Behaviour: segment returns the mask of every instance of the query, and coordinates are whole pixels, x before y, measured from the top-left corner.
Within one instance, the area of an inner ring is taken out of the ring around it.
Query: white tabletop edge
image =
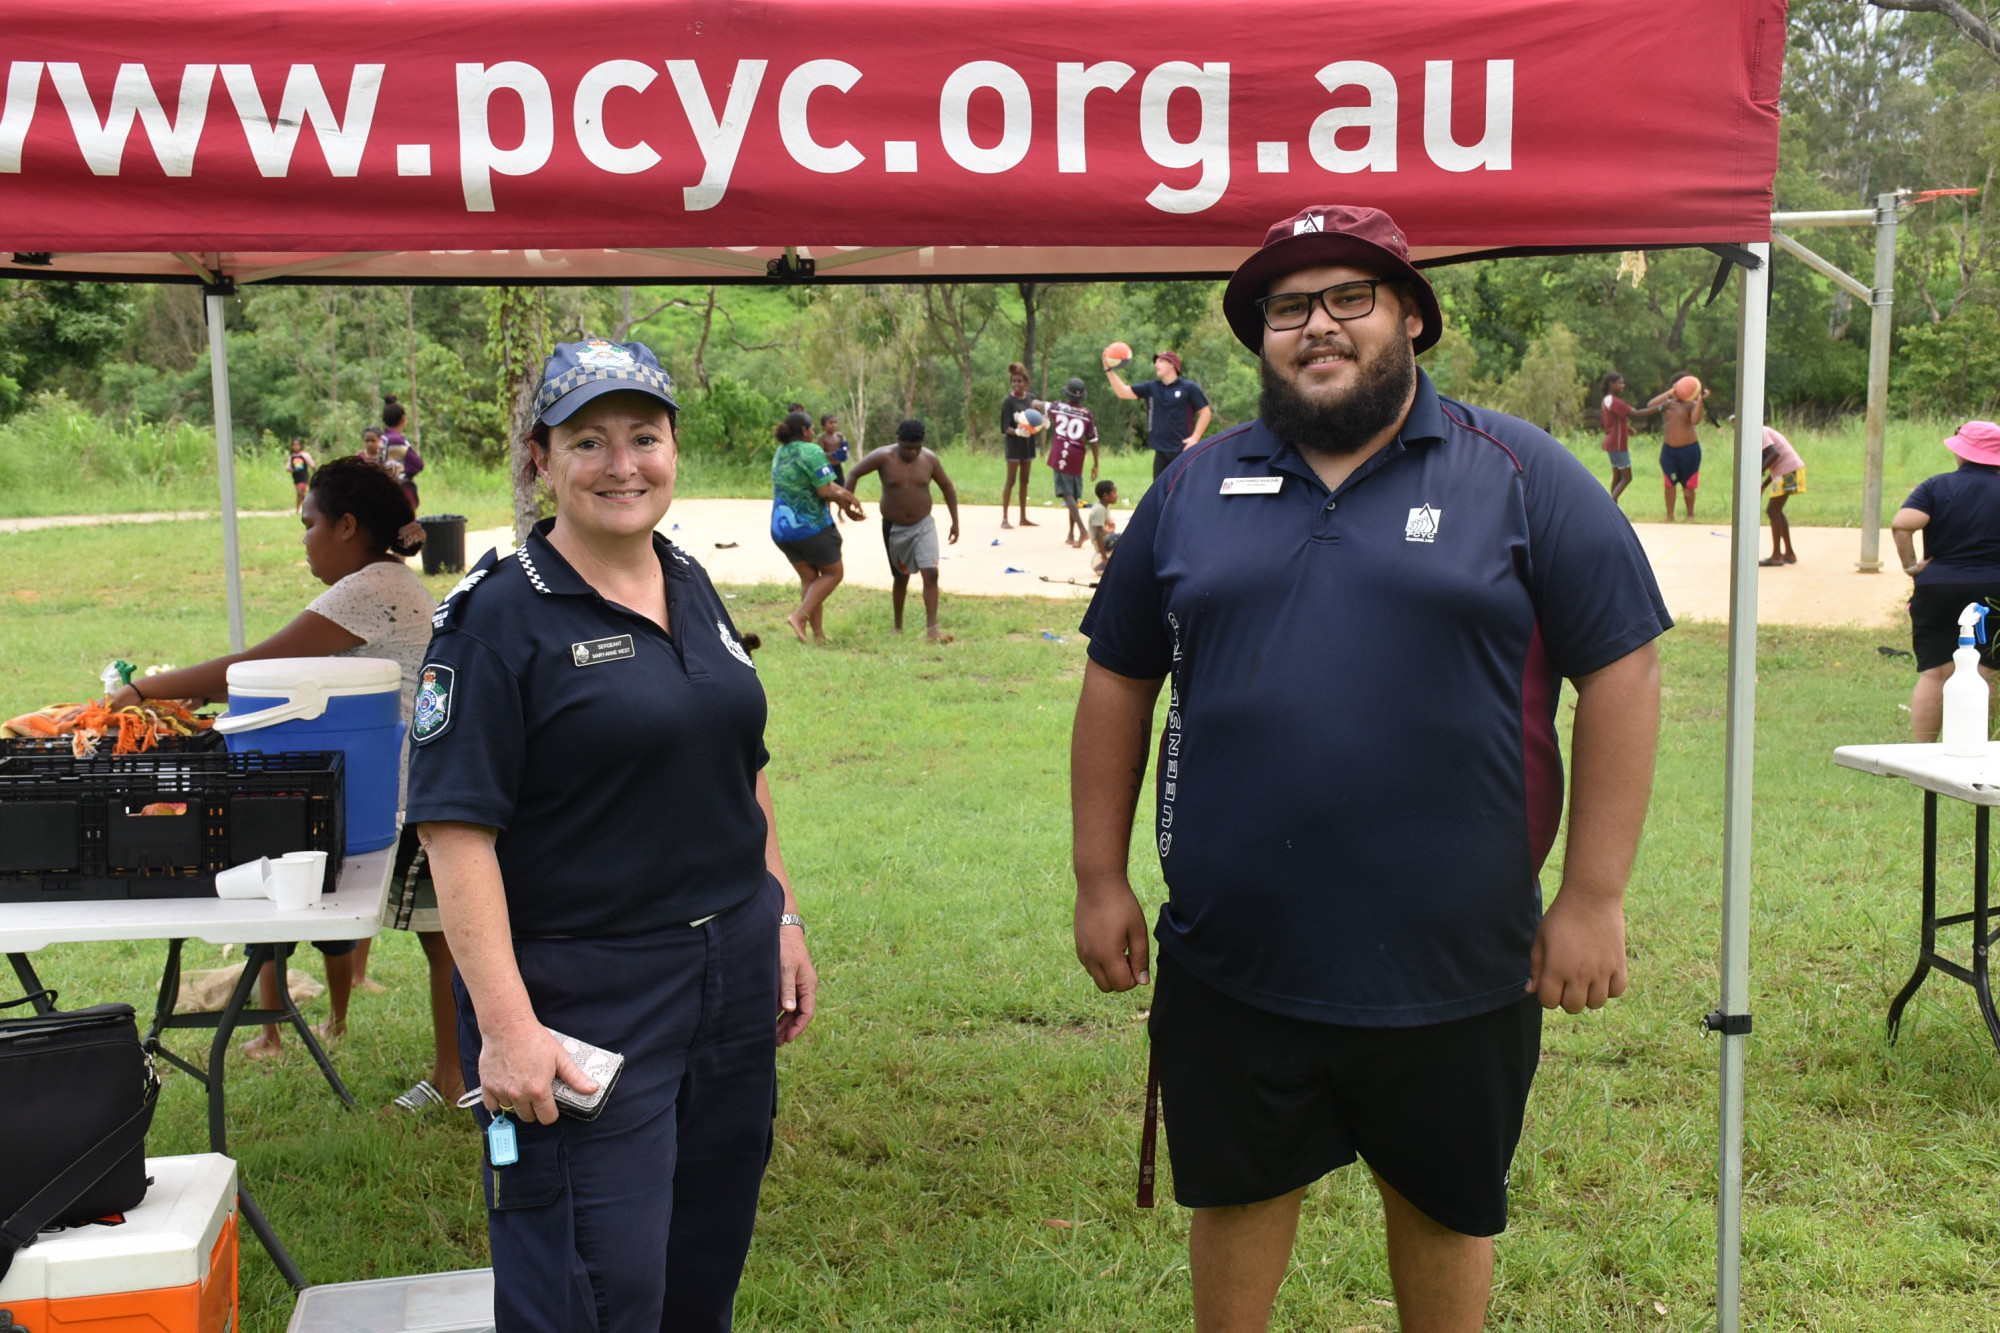
[[[0,953],[33,952],[52,944],[192,938],[219,945],[359,939],[377,935],[396,850],[396,844],[343,858],[334,891],[306,910],[281,912],[268,899],[228,900],[213,896],[178,899],[105,900],[52,904],[0,903]]]
[[[1834,762],[1840,766],[1882,776],[1900,777],[1921,788],[1975,805],[2000,806],[2000,745],[1991,745],[1986,757],[1947,757],[1938,743],[1897,743],[1841,746],[1834,750]]]

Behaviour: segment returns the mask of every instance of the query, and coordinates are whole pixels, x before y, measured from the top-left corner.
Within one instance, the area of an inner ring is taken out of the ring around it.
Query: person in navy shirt
[[[1319,205],[1277,225],[1227,286],[1223,308],[1237,337],[1262,357],[1261,419],[1188,450],[1138,504],[1081,627],[1091,642],[1072,743],[1077,954],[1100,990],[1124,990],[1151,981],[1145,916],[1128,880],[1129,842],[1158,691],[1170,688],[1155,778],[1153,837],[1170,895],[1158,918],[1159,977],[1149,1021],[1177,1200],[1194,1209],[1190,1263],[1198,1328],[1263,1328],[1286,1269],[1304,1187],[1330,1170],[1364,1158],[1384,1199],[1390,1266],[1404,1328],[1480,1327],[1545,1007],[1598,1008],[1627,985],[1622,900],[1649,795],[1658,717],[1657,639],[1671,624],[1632,527],[1582,464],[1528,423],[1441,397],[1413,359],[1440,336],[1441,313],[1392,219],[1375,209]],[[1564,677],[1575,683],[1574,790],[1562,885],[1544,913],[1538,876],[1563,814],[1556,703]]]
[[[1206,432],[1211,416],[1211,407],[1200,385],[1181,376],[1182,363],[1178,353],[1163,350],[1153,357],[1157,380],[1127,385],[1113,367],[1119,363],[1107,353],[1103,363],[1109,384],[1115,396],[1124,400],[1144,400],[1147,405],[1147,445],[1154,453],[1153,476],[1157,478],[1186,448],[1195,445]]]
[[[677,451],[672,383],[645,345],[591,340],[556,347],[539,388],[530,464],[555,495],[557,511],[504,560],[489,552],[440,607],[418,683],[407,812],[429,854],[444,929],[455,958],[464,1079],[480,1088],[489,1148],[485,1177],[498,1330],[727,1330],[772,1140],[776,1050],[812,1020],[816,981],[777,840],[763,738],[767,702],[751,658],[703,569],[655,531],[673,498]],[[626,1058],[595,1119],[557,1117],[553,1081],[589,1095],[598,1089],[556,1039],[557,1032]]]
[[[1955,471],[1931,476],[1916,487],[1892,520],[1892,534],[1905,572],[1913,576],[1914,587],[1908,607],[1912,623],[1912,644],[1920,674],[1910,704],[1913,740],[1921,743],[1936,742],[1941,728],[1943,685],[1952,672],[1960,614],[1968,603],[1981,602],[2000,610],[2000,423],[1970,420],[1943,443],[1962,460]],[[1981,650],[1981,673],[1990,681],[2000,665],[2000,636],[1989,632],[1989,641]],[[1924,533],[1924,558],[1915,555],[1915,533]],[[1990,620],[1989,631],[2000,628],[2000,620]]]

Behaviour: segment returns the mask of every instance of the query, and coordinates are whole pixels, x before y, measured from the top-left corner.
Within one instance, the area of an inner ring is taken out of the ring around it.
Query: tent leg
[[[1762,540],[1759,519],[1771,246],[1759,242],[1748,247],[1763,261],[1759,269],[1745,270],[1739,326],[1737,428],[1735,449],[1729,634],[1720,1009],[1709,1021],[1722,1032],[1719,1120],[1717,1303],[1717,1333],[1738,1333],[1740,1305],[1745,1048],[1748,1032],[1749,935],[1758,563]]]
[[[1900,196],[1896,193],[1879,194],[1876,207],[1874,281],[1870,302],[1871,322],[1865,426],[1865,463],[1861,546],[1857,570],[1869,573],[1880,572],[1879,544],[1882,510],[1886,415],[1893,319],[1895,262]]]
[[[224,565],[231,652],[242,652],[246,647],[235,486],[232,418],[228,379],[225,326],[227,292],[209,290],[205,299],[211,357],[211,373],[224,551]]]

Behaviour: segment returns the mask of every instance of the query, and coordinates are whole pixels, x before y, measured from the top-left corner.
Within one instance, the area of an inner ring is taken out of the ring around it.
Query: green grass
[[[33,409],[0,425],[0,517],[216,509],[213,433],[188,424],[115,426],[60,398],[42,398]],[[1787,502],[1791,521],[1806,526],[1860,526],[1863,468],[1863,422],[1853,417],[1821,431],[1779,422],[1808,466],[1808,492]],[[419,481],[425,513],[465,513],[472,529],[507,526],[513,511],[505,471],[444,457],[429,459]],[[1883,518],[1885,522],[1918,481],[1957,465],[1940,443],[1957,422],[1910,420],[1890,422],[1885,443]],[[686,497],[769,498],[769,462],[689,453],[682,458],[676,493]],[[244,510],[290,510],[294,495],[280,455],[239,444],[237,467],[238,504]],[[1727,520],[1732,467],[1730,427],[1709,423],[1702,428],[1704,455],[1698,513],[1713,521]],[[943,458],[965,504],[999,504],[1007,466],[996,454],[947,449]],[[1659,435],[1634,437],[1634,482],[1621,501],[1626,512],[1641,521],[1658,519],[1663,507],[1658,466]],[[1135,504],[1150,483],[1152,455],[1147,451],[1104,451],[1100,475],[1120,482],[1124,503]],[[1581,433],[1563,441],[1607,485],[1610,473],[1596,433]],[[1053,498],[1049,470],[1037,463],[1030,496],[1037,503]],[[863,482],[872,501],[877,483]]]
[[[1133,1330],[1190,1326],[1183,1210],[1131,1208],[1148,995],[1099,996],[1074,961],[1069,936],[1067,734],[1084,652],[1071,605],[944,596],[943,617],[960,641],[939,649],[888,635],[886,594],[843,588],[829,607],[830,650],[798,649],[779,625],[791,591],[731,588],[740,624],[761,633],[778,815],[824,981],[821,1018],[782,1058],[778,1137],[737,1316],[743,1330]],[[1902,738],[1911,672],[1873,652],[1880,633],[1766,630],[1760,668],[1745,1261],[1745,1327],[1773,1330],[1989,1330],[2000,1302],[1999,1068],[1965,987],[1935,978],[1908,1013],[1900,1045],[1884,1042],[1881,1017],[1914,958],[1920,800],[1908,786],[1832,767],[1834,744]],[[1695,1028],[1716,997],[1725,638],[1720,627],[1695,625],[1665,640],[1665,725],[1655,798],[1631,894],[1632,992],[1597,1015],[1552,1018],[1515,1178],[1491,1327],[1513,1331],[1710,1328],[1717,1046]],[[466,1117],[378,1118],[373,1111],[419,1076],[428,1061],[422,962],[412,937],[390,932],[371,966],[390,994],[358,997],[337,1059],[363,1109],[344,1113],[295,1047],[275,1066],[230,1065],[232,1145],[265,1208],[315,1282],[477,1266],[485,1260],[475,1136]],[[164,552],[214,549],[212,523],[0,536],[0,703],[14,709],[74,696],[107,656],[184,661],[221,647],[218,575]],[[1362,1177],[1348,1170],[1314,1188],[1275,1329],[1393,1329],[1377,1208]],[[151,1001],[160,945],[53,947],[36,960],[68,1004]],[[245,524],[252,635],[272,628],[310,592],[286,523]],[[170,1076],[149,1146],[159,1155],[205,1147],[201,1090]],[[255,1243],[244,1246],[245,1329],[281,1330],[291,1301]],[[1947,814],[1945,884],[1966,884],[1969,815]],[[1155,860],[1139,852],[1134,877],[1147,903],[1163,896]],[[215,965],[219,950],[195,945],[188,965]]]
[[[0,424],[0,518],[151,512],[214,512],[219,504],[213,431],[185,423],[117,425],[59,397],[43,397],[28,411]],[[511,482],[502,468],[485,468],[449,456],[429,457],[418,481],[425,514],[461,513],[473,530],[509,525],[512,518]],[[682,458],[676,493],[687,497],[769,498],[771,487],[769,461],[689,453]],[[281,453],[239,442],[235,469],[240,511],[291,511],[295,496]],[[1005,461],[997,455],[947,451],[946,464],[965,504],[998,504],[1005,481]],[[1123,481],[1128,502],[1135,501],[1150,478],[1150,452],[1104,453],[1102,475]],[[1048,468],[1036,465],[1031,498],[1040,501],[1053,497]],[[876,483],[864,483],[872,500]]]
[[[1820,430],[1779,420],[1773,423],[1792,442],[1807,467],[1808,492],[1788,500],[1784,513],[1792,523],[1804,526],[1861,527],[1865,455],[1864,422],[1857,416]],[[1890,420],[1884,442],[1882,521],[1885,526],[1913,487],[1928,476],[1956,469],[1959,460],[1941,445],[1960,423],[1937,420]],[[1696,514],[1726,524],[1730,510],[1734,443],[1733,425],[1706,423],[1699,429],[1704,450]],[[1620,501],[1625,513],[1640,521],[1659,521],[1665,508],[1659,458],[1661,438],[1657,431],[1632,437],[1633,482]],[[1565,436],[1564,443],[1596,475],[1608,485],[1611,471],[1598,432]]]

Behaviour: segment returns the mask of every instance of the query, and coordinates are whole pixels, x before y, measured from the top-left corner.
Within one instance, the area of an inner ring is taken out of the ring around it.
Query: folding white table
[[[377,935],[395,853],[394,845],[342,859],[333,890],[308,909],[281,912],[267,899],[234,900],[215,897],[0,904],[0,946],[38,1009],[46,1012],[53,1004],[27,955],[53,944],[160,939],[169,942],[154,1014],[145,1038],[146,1048],[202,1082],[208,1091],[210,1151],[227,1154],[224,1064],[238,1025],[284,1022],[294,1028],[334,1091],[351,1107],[353,1099],[283,985],[281,1008],[267,1010],[246,1008],[255,980],[267,961],[282,971],[298,942],[364,939]],[[246,946],[246,965],[222,1011],[176,1015],[183,943],[190,938]],[[294,1289],[304,1289],[305,1279],[238,1178],[240,1211]],[[166,1029],[215,1029],[205,1071],[167,1050],[159,1038]]]
[[[1836,764],[1863,772],[1902,778],[1924,791],[1921,942],[1916,970],[1891,1004],[1887,1017],[1888,1036],[1894,1041],[1906,1005],[1934,969],[1971,986],[1995,1047],[2000,1050],[2000,1013],[1996,1013],[1988,967],[1989,950],[2000,934],[1993,926],[1989,900],[1989,826],[1991,809],[2000,803],[2000,746],[1989,745],[1987,755],[1977,758],[1947,757],[1939,744],[1905,743],[1838,747],[1834,755]],[[1941,917],[1937,915],[1937,801],[1941,794],[1974,807],[1973,910]],[[1972,953],[1970,967],[1937,952],[1937,929],[1970,924]]]

